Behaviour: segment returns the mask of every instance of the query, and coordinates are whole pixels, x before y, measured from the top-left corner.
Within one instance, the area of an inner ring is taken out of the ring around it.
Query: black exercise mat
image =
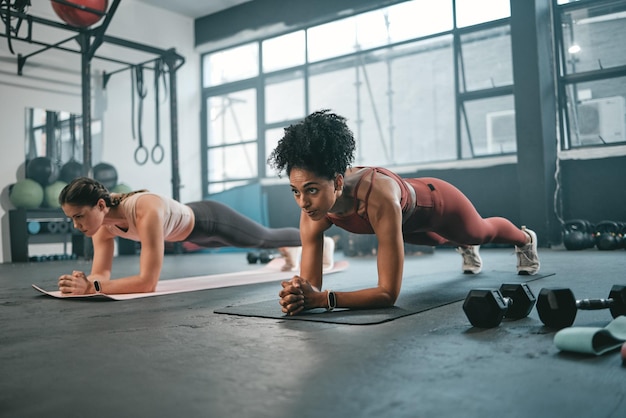
[[[539,274],[534,276],[520,276],[510,272],[484,271],[477,275],[466,275],[454,273],[446,277],[437,278],[436,283],[428,279],[428,284],[420,283],[420,277],[408,277],[403,279],[402,291],[394,307],[382,309],[351,310],[347,309],[337,309],[332,312],[327,312],[323,309],[314,309],[295,316],[288,316],[283,313],[278,302],[278,298],[249,304],[234,306],[229,306],[213,311],[216,313],[242,316],[292,320],[300,320],[353,325],[361,325],[378,324],[464,300],[470,290],[480,288],[499,288],[502,283],[528,283],[554,275],[554,273]],[[337,289],[337,291],[347,291],[355,289]],[[537,294],[539,290],[531,289]]]

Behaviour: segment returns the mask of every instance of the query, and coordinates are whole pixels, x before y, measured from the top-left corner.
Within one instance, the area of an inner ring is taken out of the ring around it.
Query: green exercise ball
[[[44,192],[44,201],[47,207],[52,208],[60,208],[60,203],[59,205],[58,199],[59,195],[62,190],[67,184],[67,183],[59,180],[45,187]]]
[[[116,186],[111,189],[111,192],[116,193],[124,194],[125,193],[129,193],[133,191],[132,188],[124,183],[118,183]]]
[[[10,191],[9,199],[16,208],[31,209],[39,208],[43,202],[44,198],[44,189],[37,181],[30,179],[23,179],[14,184]]]

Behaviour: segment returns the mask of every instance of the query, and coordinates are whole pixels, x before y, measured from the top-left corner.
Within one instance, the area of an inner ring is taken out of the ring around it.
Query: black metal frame
[[[42,49],[26,55],[17,54],[17,72],[21,77],[23,68],[29,58],[51,49],[81,54],[83,136],[84,140],[83,157],[83,173],[88,176],[92,175],[91,107],[91,59],[98,59],[127,66],[119,70],[103,74],[103,89],[112,75],[160,59],[166,64],[169,75],[170,129],[172,176],[172,197],[180,201],[180,182],[178,148],[178,131],[176,73],[186,60],[173,49],[162,49],[112,36],[106,35],[105,32],[118,7],[121,0],[114,0],[109,8],[103,15],[104,19],[100,25],[92,28],[81,28],[34,16],[25,12],[25,7],[31,2],[20,0],[15,0],[13,6],[10,0],[0,0],[0,16],[6,30],[0,36],[8,39],[10,52],[15,54],[12,47],[12,40],[43,46]],[[96,55],[97,49],[105,42],[113,45],[141,51],[158,57],[143,63],[131,63],[108,57]],[[53,44],[33,39],[32,32],[33,24],[39,24],[76,33],[74,36]],[[18,32],[23,22],[27,22],[27,36],[20,37]],[[80,46],[78,50],[62,46],[73,39]],[[52,0],[57,2],[84,9],[84,6],[80,6],[60,0]],[[17,18],[16,28],[11,27],[12,18]]]

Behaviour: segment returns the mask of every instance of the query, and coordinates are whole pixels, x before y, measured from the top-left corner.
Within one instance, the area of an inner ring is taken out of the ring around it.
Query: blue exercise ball
[[[11,187],[9,198],[12,203],[16,208],[31,209],[39,208],[43,202],[44,198],[44,189],[39,183],[31,179],[25,179],[17,182]]]

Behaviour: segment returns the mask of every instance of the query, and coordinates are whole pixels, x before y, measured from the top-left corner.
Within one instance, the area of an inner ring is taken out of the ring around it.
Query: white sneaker
[[[518,261],[517,266],[518,275],[534,275],[539,271],[540,265],[537,249],[537,237],[535,232],[526,228],[525,226],[522,226],[522,230],[531,237],[531,242],[521,247],[516,246],[515,249]]]
[[[464,274],[478,274],[482,269],[482,262],[481,258],[479,254],[480,245],[475,245],[464,248],[462,247],[457,247],[457,252],[461,254],[463,258],[462,269]]]
[[[300,246],[298,247],[283,247],[279,248],[279,252],[285,259],[285,263],[281,269],[283,271],[295,271],[299,268],[299,264],[300,260],[302,247]]]
[[[334,259],[335,243],[334,239],[330,237],[324,236],[323,253],[323,270],[329,270],[333,268],[334,264]]]

